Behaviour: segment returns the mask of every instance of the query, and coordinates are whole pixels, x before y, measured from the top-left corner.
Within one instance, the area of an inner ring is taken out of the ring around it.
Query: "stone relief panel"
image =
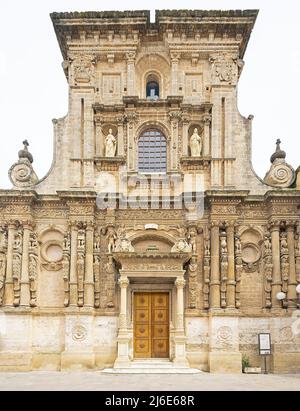
[[[121,97],[122,86],[121,85],[121,74],[117,73],[113,73],[109,74],[103,74],[102,77],[102,96],[104,100],[115,99],[120,99]]]
[[[63,307],[65,302],[65,289],[64,272],[63,268],[66,269],[66,261],[64,251],[64,246],[66,242],[64,236],[62,229],[56,227],[52,227],[43,231],[39,236],[41,261],[40,262],[40,270],[38,284],[38,302],[41,307]]]
[[[202,98],[203,90],[203,78],[202,74],[198,73],[185,73],[185,97],[189,100],[198,100],[198,101]]]

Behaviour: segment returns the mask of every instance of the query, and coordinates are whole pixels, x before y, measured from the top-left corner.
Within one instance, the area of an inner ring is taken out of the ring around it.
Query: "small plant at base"
[[[249,357],[245,354],[243,354],[242,359],[242,370],[244,373],[245,369],[246,368],[250,366],[250,364]]]

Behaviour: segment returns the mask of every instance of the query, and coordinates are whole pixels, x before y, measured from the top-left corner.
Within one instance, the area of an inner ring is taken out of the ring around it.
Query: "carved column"
[[[204,308],[209,310],[210,306],[209,300],[210,288],[210,262],[211,258],[210,249],[210,242],[209,235],[207,232],[207,236],[204,241],[204,282],[203,286],[204,302]]]
[[[243,269],[242,250],[241,245],[241,241],[239,235],[236,235],[235,238],[235,279],[236,283],[235,292],[235,305],[237,309],[239,309],[241,304],[240,302],[241,282]]]
[[[190,118],[188,115],[184,115],[182,119],[182,154],[183,156],[187,156],[189,155],[188,146],[189,148],[188,133]]]
[[[94,261],[93,265],[94,281],[94,304],[95,308],[100,308],[100,298],[101,290],[100,269],[100,265],[101,261],[100,252],[100,237],[99,233],[95,232],[94,243]]]
[[[62,269],[63,269],[64,289],[64,307],[68,307],[70,303],[70,256],[71,244],[71,240],[69,232],[64,236],[63,252]]]
[[[204,132],[203,151],[203,156],[205,157],[210,156],[210,131],[211,119],[211,115],[209,114],[205,114],[204,119]]]
[[[289,273],[289,254],[287,238],[287,233],[283,230],[280,235],[280,253],[281,271],[281,275],[282,287],[281,288],[284,293],[288,295]],[[287,307],[288,303],[285,301],[283,301],[283,306]]]
[[[171,125],[171,137],[170,150],[171,170],[177,170],[178,166],[178,125],[180,117],[180,112],[176,112],[174,111],[169,113],[169,117]]]
[[[213,309],[220,308],[220,255],[219,232],[219,224],[216,222],[212,222],[211,229],[211,271],[210,294],[210,307]]]
[[[73,306],[77,306],[77,243],[78,229],[76,223],[74,222],[71,226],[71,247],[70,268],[70,305]]]
[[[288,244],[289,260],[289,277],[288,294],[290,298],[296,298],[296,288],[297,284],[296,271],[296,266],[295,261],[296,263],[295,254],[295,222],[292,222],[287,224],[287,240]]]
[[[12,221],[8,223],[8,237],[7,254],[6,265],[7,263],[6,272],[5,288],[4,295],[4,305],[10,306],[13,305],[13,247],[15,231],[16,227],[15,224],[16,223]]]
[[[22,264],[23,242],[23,227],[20,225],[15,233],[14,237],[13,250],[13,271],[12,275],[13,281],[13,305],[17,308],[20,304],[21,288],[20,280],[21,282]]]
[[[128,52],[127,54],[126,52],[127,66],[127,95],[130,96],[134,96],[135,94],[135,59],[136,53],[134,52]]]
[[[124,156],[124,117],[125,116],[121,115],[117,117],[118,132],[117,145],[117,155],[120,156]]]
[[[184,279],[182,278],[177,278],[175,282],[175,283],[177,290],[177,303],[176,326],[176,330],[179,331],[183,331],[184,329],[184,293],[183,291],[186,283]]]
[[[222,230],[220,237],[221,260],[221,284],[220,288],[221,296],[221,306],[222,308],[226,308],[227,304],[226,299],[227,295],[228,267],[228,257],[227,242],[226,231]]]
[[[128,333],[127,324],[127,292],[129,284],[129,279],[125,276],[121,276],[118,282],[121,289],[120,306],[119,325],[118,338],[117,336],[118,349],[117,358],[114,367],[116,368],[124,366],[130,362],[129,355],[129,344],[130,338]]]
[[[281,291],[281,287],[282,283],[281,281],[280,262],[280,229],[279,222],[274,222],[271,226],[271,241],[272,245],[273,267],[273,272],[272,295],[272,306],[273,308],[277,307],[278,309],[280,306],[280,302],[276,298],[276,294]]]
[[[7,254],[7,231],[6,227],[2,228],[1,226],[0,228],[0,306],[4,305],[3,304],[3,301],[5,285],[6,276]]]
[[[29,242],[31,230],[31,222],[25,222],[23,225],[23,246],[22,263],[21,282],[20,280],[21,290],[21,295],[20,304],[23,306],[29,306],[30,298],[29,270]]]
[[[178,85],[178,67],[180,56],[180,54],[178,53],[171,53],[171,91],[173,96],[177,96],[179,94]]]
[[[37,235],[33,232],[30,233],[29,246],[29,284],[30,300],[29,305],[30,303],[30,307],[36,307],[37,305],[37,288],[38,266],[38,246]]]
[[[299,285],[300,281],[300,226],[298,222],[297,229],[297,233],[295,247],[295,251],[296,269],[296,280]]]
[[[82,308],[84,304],[84,284],[86,273],[85,257],[86,253],[86,227],[84,223],[80,223],[78,227],[77,248],[77,260],[76,264],[77,270],[77,305]]]
[[[86,232],[86,239],[85,262],[85,270],[84,293],[84,306],[94,307],[94,284],[93,265],[94,233],[94,228],[92,223],[87,225]]]
[[[176,313],[176,328],[174,340],[175,344],[175,356],[173,362],[177,364],[187,365],[188,363],[186,357],[185,344],[186,346],[186,339],[184,325],[184,289],[186,282],[182,277],[178,277],[175,282],[177,290]]]
[[[227,241],[228,257],[228,261],[227,296],[227,308],[236,308],[235,295],[235,288],[236,284],[235,277],[235,257],[234,253],[235,249],[234,234],[234,222],[229,222],[226,230],[227,232]]]
[[[270,237],[270,233],[266,231],[264,242],[264,254],[263,258],[264,264],[265,284],[264,288],[265,294],[265,307],[267,308],[271,308],[272,306],[272,294],[273,272],[272,250],[272,247]]]
[[[128,139],[127,158],[127,163],[129,170],[130,171],[134,171],[135,167],[135,152],[136,152],[135,148],[134,135],[135,123],[137,118],[137,114],[134,112],[129,112],[131,113],[127,113],[127,135]]]
[[[101,157],[104,156],[104,138],[102,130],[102,119],[101,119],[97,117],[95,121],[95,123],[96,131],[95,129],[96,135],[96,155],[97,157]]]

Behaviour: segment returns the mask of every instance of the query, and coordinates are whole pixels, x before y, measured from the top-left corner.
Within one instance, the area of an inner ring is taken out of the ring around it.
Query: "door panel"
[[[169,293],[134,293],[134,354],[135,358],[169,358]]]
[[[168,293],[153,293],[151,298],[152,302],[152,311],[151,315],[152,319],[151,329],[152,335],[152,357],[157,358],[169,358],[169,297]]]
[[[148,293],[135,293],[134,296],[134,349],[136,358],[151,358],[151,299]]]

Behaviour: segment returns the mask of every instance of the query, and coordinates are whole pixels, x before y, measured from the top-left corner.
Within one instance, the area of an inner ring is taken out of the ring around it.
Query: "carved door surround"
[[[135,305],[135,293],[143,292],[145,296],[152,291],[153,295],[158,295],[159,291],[166,295],[172,293],[169,321],[171,317],[175,320],[173,326],[173,321],[169,322],[168,334],[168,347],[173,345],[174,349],[170,353],[170,358],[175,363],[185,366],[189,365],[186,358],[185,347],[186,339],[184,325],[184,296],[183,289],[185,285],[183,265],[191,258],[190,253],[177,252],[167,253],[156,253],[114,252],[114,258],[121,267],[119,270],[120,275],[119,284],[121,288],[119,330],[117,339],[118,343],[118,355],[115,364],[115,368],[129,367],[131,362],[136,356],[136,351],[135,338],[137,329],[134,315]],[[140,353],[139,358],[158,358],[159,353],[152,349],[151,344],[155,343],[149,338],[152,334],[148,327],[148,333],[147,342],[143,348],[145,353]],[[161,358],[167,358],[169,353],[166,348],[166,339],[161,348]],[[153,315],[153,309],[152,296],[150,303],[148,298],[147,308],[149,316]],[[147,320],[144,325],[149,327],[149,320]],[[156,326],[153,322],[151,326]],[[162,330],[165,334],[166,329]]]

